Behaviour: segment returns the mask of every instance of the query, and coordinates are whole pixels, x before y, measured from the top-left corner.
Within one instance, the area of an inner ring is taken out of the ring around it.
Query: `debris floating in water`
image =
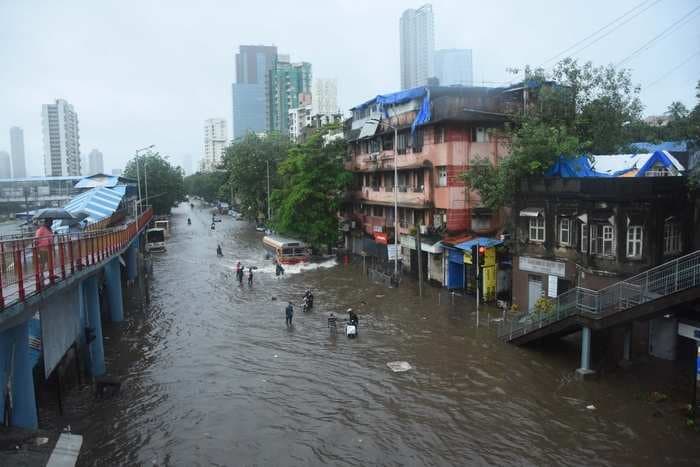
[[[586,406],[586,409],[590,410],[594,410],[596,409],[595,405],[591,404],[591,405]]]
[[[387,365],[393,372],[404,372],[412,369],[412,367],[408,362],[402,361],[395,361],[393,362],[388,362]]]
[[[379,294],[375,296],[377,297],[375,298],[382,298],[386,295]]]
[[[274,354],[274,358],[278,358],[278,355],[276,354]]]

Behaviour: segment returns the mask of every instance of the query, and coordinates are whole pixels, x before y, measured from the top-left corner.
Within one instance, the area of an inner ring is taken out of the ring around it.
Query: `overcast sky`
[[[231,84],[235,77],[234,54],[239,44],[272,44],[295,60],[312,62],[314,76],[338,79],[339,103],[344,110],[379,93],[399,90],[399,18],[403,9],[419,7],[423,2],[362,0],[274,1],[197,0],[169,1],[76,1],[0,0],[0,150],[9,150],[9,126],[23,127],[29,175],[43,175],[41,120],[41,105],[62,97],[72,104],[78,113],[82,154],[96,147],[104,153],[106,171],[123,166],[137,148],[153,144],[179,165],[188,153],[197,162],[203,150],[203,120],[213,117],[225,117],[231,127]],[[475,81],[498,82],[512,79],[504,69],[528,64],[537,65],[564,50],[642,2],[638,0],[600,0],[564,1],[546,0],[482,2],[458,0],[433,0],[436,48],[473,48]],[[680,100],[690,107],[695,104],[694,87],[700,76],[700,9],[627,63],[636,82],[641,84],[645,114],[661,114],[672,100]],[[699,0],[647,0],[649,9],[575,57],[601,64],[618,63],[699,5]]]

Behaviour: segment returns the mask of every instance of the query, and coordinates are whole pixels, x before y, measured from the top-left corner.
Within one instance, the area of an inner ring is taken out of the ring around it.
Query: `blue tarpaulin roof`
[[[653,153],[639,154],[630,154],[579,156],[573,159],[561,156],[553,166],[546,172],[544,176],[569,178],[592,177],[617,177],[626,176],[642,177],[646,175],[647,171],[656,165],[673,168],[679,173],[685,169],[668,151],[657,151]]]
[[[387,106],[395,105],[405,103],[415,99],[423,98],[423,100],[418,113],[412,125],[412,132],[414,132],[416,127],[430,121],[431,117],[430,102],[430,91],[426,86],[422,86],[388,94],[379,95],[355,107],[355,109],[362,109],[373,104],[377,104],[381,112],[388,117]]]
[[[110,188],[106,187],[94,188],[78,195],[69,202],[64,208],[72,214],[83,212],[89,215],[86,219],[90,223],[96,222],[112,215],[117,209],[126,191],[126,186],[121,185]]]
[[[503,241],[491,238],[483,237],[478,237],[456,245],[456,247],[462,250],[471,250],[472,246],[476,245],[481,246],[488,248],[496,246],[503,244]]]
[[[686,152],[688,149],[687,145],[687,141],[664,141],[659,143],[639,142],[632,143],[630,146],[641,152],[650,153],[658,151],[681,152]]]

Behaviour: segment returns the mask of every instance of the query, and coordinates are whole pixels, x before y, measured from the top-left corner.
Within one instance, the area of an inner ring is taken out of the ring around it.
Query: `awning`
[[[363,125],[360,132],[359,139],[374,136],[376,132],[377,128],[379,124],[379,120],[375,119],[368,119]]]
[[[471,250],[472,246],[479,245],[477,246],[488,248],[494,247],[503,244],[503,241],[496,239],[484,237],[478,237],[456,245],[456,248],[467,251]]]
[[[433,254],[441,254],[443,250],[442,243],[441,241],[436,241],[438,242],[428,240],[427,242],[421,239],[421,251]],[[408,235],[400,235],[400,241],[401,245],[406,247],[412,250],[417,250],[416,240],[415,237]]]
[[[522,217],[538,217],[542,215],[543,213],[543,209],[541,208],[530,207],[524,209],[520,211],[519,216]]]

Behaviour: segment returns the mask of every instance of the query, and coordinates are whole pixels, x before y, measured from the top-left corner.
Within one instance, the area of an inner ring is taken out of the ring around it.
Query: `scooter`
[[[302,312],[306,313],[306,312],[310,311],[312,306],[312,302],[307,298],[309,297],[305,297],[303,298],[302,307]]]
[[[358,325],[357,321],[346,321],[345,328],[345,333],[346,337],[351,338],[356,338],[358,334]]]

